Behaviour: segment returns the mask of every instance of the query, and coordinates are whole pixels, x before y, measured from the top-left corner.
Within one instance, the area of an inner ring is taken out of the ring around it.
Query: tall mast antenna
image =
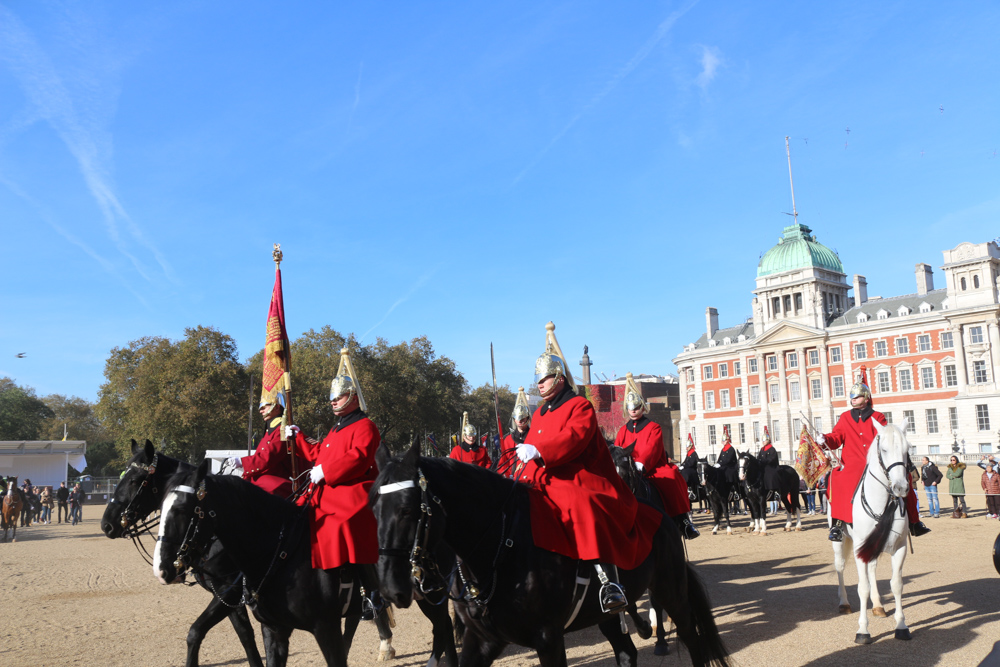
[[[788,161],[790,183],[793,208],[792,216],[795,223],[797,223],[797,211],[795,206],[794,193],[794,185],[792,176],[792,172],[790,156],[789,137],[785,136],[786,148],[786,153]]]

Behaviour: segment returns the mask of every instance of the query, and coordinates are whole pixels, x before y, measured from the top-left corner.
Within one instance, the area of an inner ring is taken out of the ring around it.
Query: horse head
[[[159,534],[153,556],[153,573],[162,584],[178,583],[182,574],[206,552],[214,535],[214,511],[203,509],[207,495],[206,482],[210,482],[209,468],[211,463],[207,458],[193,471],[180,471],[168,480],[165,488],[159,527]]]
[[[634,488],[632,482],[641,479],[641,475],[635,463],[633,456],[635,443],[624,448],[612,445],[609,449],[614,464],[618,473],[630,488]]]
[[[909,489],[909,481],[908,468],[910,446],[905,436],[905,430],[908,424],[908,419],[904,419],[903,424],[899,426],[892,424],[883,427],[878,421],[873,421],[876,431],[876,437],[868,453],[868,465],[870,470],[880,470],[885,477],[888,488],[895,497],[902,499],[907,496]]]
[[[384,443],[376,451],[376,461],[380,471],[369,494],[369,503],[376,517],[379,549],[379,559],[376,567],[382,596],[400,608],[407,608],[412,601],[414,580],[420,586],[426,574],[423,560],[444,530],[444,512],[430,499],[434,496],[427,491],[427,481],[419,470],[420,454],[419,439],[414,438],[408,450],[400,456],[393,458]]]
[[[149,480],[155,472],[156,453],[151,442],[146,439],[145,446],[140,446],[133,438],[131,446],[132,455],[128,462],[124,473],[114,491],[101,521],[101,527],[106,536],[113,539],[121,537],[125,534],[127,526],[138,519],[149,515],[159,507],[159,495],[155,485],[151,488],[152,494],[140,494],[149,484]]]
[[[699,480],[700,486],[707,486],[707,475],[706,470],[708,463],[704,460],[699,460],[697,464],[697,472]]]

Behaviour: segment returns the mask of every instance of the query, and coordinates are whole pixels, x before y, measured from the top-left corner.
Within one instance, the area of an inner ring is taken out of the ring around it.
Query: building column
[[[762,426],[766,424],[769,420],[769,399],[767,390],[765,361],[763,353],[758,352],[755,356],[757,360],[759,389],[761,393],[760,411],[757,418],[762,422]],[[759,447],[761,440],[755,441],[755,447]],[[761,427],[760,436],[763,439],[763,430]]]
[[[954,347],[959,395],[965,394],[967,390],[966,387],[968,383],[964,345],[963,327],[960,323],[954,326],[953,333]]]
[[[827,410],[824,414],[824,422],[823,429],[826,433],[832,431],[834,410],[832,404],[832,389],[830,383],[830,379],[828,353],[828,348],[826,344],[822,344],[818,346],[821,358],[821,380],[823,387],[822,391],[824,396],[823,405],[827,406]]]
[[[741,419],[746,420],[750,413],[750,404],[747,357],[741,355],[740,359],[741,367],[741,388],[743,396],[743,404],[740,409],[742,410]],[[751,425],[749,421],[746,421],[744,429],[746,431],[751,430]],[[748,441],[752,439],[752,432],[747,435]]]
[[[998,321],[996,317],[991,320],[987,320],[986,324],[989,333],[990,347],[991,373],[991,380],[995,390],[999,385],[996,373],[998,368],[1000,368],[1000,330],[998,330]]]

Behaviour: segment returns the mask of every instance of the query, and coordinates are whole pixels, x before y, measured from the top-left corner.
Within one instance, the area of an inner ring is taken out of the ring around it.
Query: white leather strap
[[[184,485],[180,485],[174,488],[174,492],[180,492],[194,494],[196,493],[195,489],[192,487]]]
[[[386,484],[379,487],[379,494],[382,495],[415,487],[415,482],[411,480],[407,480],[401,482]]]

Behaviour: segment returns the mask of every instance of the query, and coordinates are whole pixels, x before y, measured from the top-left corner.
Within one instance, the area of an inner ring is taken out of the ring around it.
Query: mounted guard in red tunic
[[[449,458],[489,469],[492,466],[488,451],[479,441],[476,427],[468,422],[468,412],[463,412],[462,426],[460,434],[460,442],[454,446],[449,454]]]

